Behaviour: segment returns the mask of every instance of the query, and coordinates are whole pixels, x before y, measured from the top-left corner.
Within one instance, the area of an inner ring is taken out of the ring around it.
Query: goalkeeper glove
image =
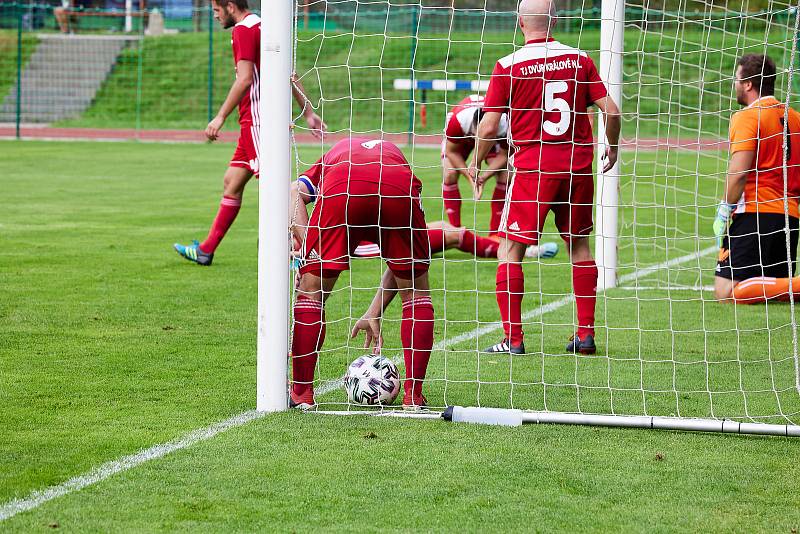
[[[713,230],[716,240],[718,249],[722,247],[723,238],[727,230],[729,221],[732,213],[736,207],[736,204],[730,204],[724,201],[722,201],[719,206],[717,212],[713,225]]]

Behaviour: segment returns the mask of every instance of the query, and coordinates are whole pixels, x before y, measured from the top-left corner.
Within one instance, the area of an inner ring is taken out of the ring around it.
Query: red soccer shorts
[[[258,128],[251,124],[241,124],[240,134],[237,146],[230,163],[230,167],[238,167],[250,170],[254,175],[258,176],[259,170],[258,142],[259,138]]]
[[[396,196],[387,195],[388,187],[381,188],[383,194],[362,194],[356,191],[357,183],[350,183],[350,193],[324,194],[317,201],[309,222],[304,253],[306,262],[299,272],[328,277],[324,271],[340,272],[349,269],[349,259],[361,242],[366,241],[379,244],[381,256],[395,275],[404,279],[415,278],[427,272],[430,259],[428,235],[423,211],[418,197],[400,193]]]
[[[545,222],[548,211],[554,211],[556,227],[565,241],[570,241],[572,237],[588,236],[593,228],[592,212],[594,197],[594,185],[593,176],[590,168],[581,172],[558,174],[541,173],[529,170],[517,170],[509,186],[498,234],[501,237],[525,244],[538,244],[540,234]]]

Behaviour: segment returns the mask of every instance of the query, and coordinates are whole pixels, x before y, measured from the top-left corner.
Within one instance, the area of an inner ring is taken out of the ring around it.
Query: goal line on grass
[[[158,459],[176,451],[187,448],[197,443],[208,440],[229,429],[242,426],[267,414],[250,410],[203,428],[194,430],[175,440],[153,446],[137,453],[104,463],[81,475],[71,478],[64,483],[41,490],[35,490],[25,497],[13,499],[0,506],[0,522],[23,512],[34,509],[54,499],[73,493],[102,481],[115,474],[129,470],[149,461]],[[624,283],[634,281],[665,268],[671,267],[699,259],[717,251],[716,247],[709,247],[699,251],[657,264],[620,277],[619,282]],[[466,333],[442,340],[434,346],[434,350],[443,350],[457,344],[500,329],[502,324],[494,322],[486,324]],[[556,310],[571,303],[575,298],[570,295],[528,311],[522,316],[526,321]],[[344,379],[341,378],[322,383],[317,391],[318,395],[324,395],[342,387]],[[355,414],[368,412],[350,412]]]

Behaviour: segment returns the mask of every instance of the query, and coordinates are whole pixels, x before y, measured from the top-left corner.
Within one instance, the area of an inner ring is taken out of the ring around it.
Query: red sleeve
[[[457,118],[456,113],[452,112],[448,114],[448,118],[445,130],[445,135],[449,141],[456,143],[463,142],[465,135]]]
[[[307,170],[299,175],[298,180],[306,185],[312,197],[313,202],[316,198],[323,169],[323,158],[321,158]]]
[[[483,108],[484,112],[495,112],[504,113],[508,112],[510,100],[510,69],[505,69],[497,62],[493,71],[484,101]]]
[[[586,77],[586,90],[589,96],[588,100],[588,104],[591,104],[607,96],[608,92],[603,81],[600,77],[593,60],[587,56],[584,58],[584,62]]]
[[[259,49],[259,44],[257,40],[257,30],[243,26],[235,26],[233,30],[233,37],[234,58],[236,63],[241,60],[246,60],[255,63],[258,57]]]

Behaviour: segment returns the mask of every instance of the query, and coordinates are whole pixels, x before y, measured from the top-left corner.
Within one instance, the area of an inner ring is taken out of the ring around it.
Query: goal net
[[[569,354],[564,348],[577,326],[569,256],[550,215],[540,241],[558,243],[559,253],[553,258],[529,257],[524,261],[525,289],[522,314],[526,355],[488,354],[481,351],[503,339],[495,293],[496,258],[479,258],[456,247],[433,256],[429,273],[435,314],[435,342],[425,382],[425,393],[432,411],[451,405],[511,408],[538,412],[688,418],[793,425],[800,424],[796,304],[791,302],[749,305],[717,303],[713,291],[718,251],[711,226],[725,190],[730,118],[739,109],[733,87],[736,60],[745,53],[768,54],[777,64],[776,98],[797,108],[798,15],[787,1],[729,3],[694,0],[621,2],[601,11],[598,2],[559,1],[555,39],[588,52],[622,111],[622,139],[618,167],[596,181],[595,231],[592,238],[600,272],[596,311],[596,355]],[[446,117],[466,96],[484,94],[495,62],[524,44],[513,0],[449,1],[309,0],[296,6],[293,67],[329,131],[322,143],[311,136],[295,105],[292,139],[293,176],[311,166],[334,141],[352,135],[398,143],[423,185],[423,202],[427,222],[449,221],[443,200],[441,148]],[[320,410],[361,410],[347,400],[341,379],[351,361],[366,353],[362,338],[350,339],[350,331],[374,297],[385,265],[380,258],[352,258],[350,270],[342,273],[325,306],[327,334],[318,359],[314,386]],[[494,179],[489,180],[481,200],[475,201],[464,177],[459,180],[462,226],[482,237],[489,233]],[[403,375],[400,336],[400,299],[388,308],[383,318],[384,354],[397,362]],[[595,140],[603,145],[602,119],[594,123]]]

